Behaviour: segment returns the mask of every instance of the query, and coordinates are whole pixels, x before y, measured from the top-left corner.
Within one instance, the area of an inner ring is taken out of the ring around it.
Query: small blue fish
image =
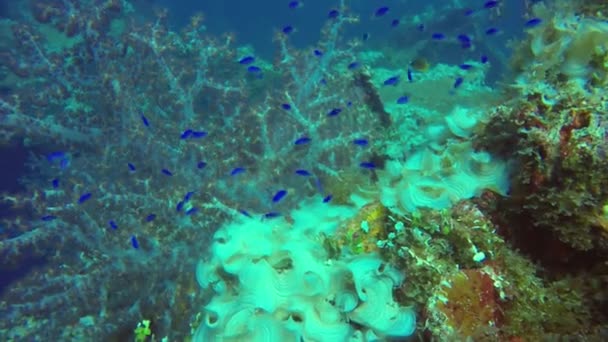
[[[527,21],[526,22],[524,26],[527,28],[532,28],[537,26],[542,23],[542,19],[538,18],[533,18]]]
[[[200,138],[206,137],[209,134],[205,131],[192,131],[191,137],[195,139]]]
[[[280,213],[276,212],[269,212],[265,214],[264,213],[263,218],[269,219],[274,218],[276,218],[280,216]]]
[[[193,207],[189,209],[184,213],[187,215],[192,215],[196,213],[197,211],[198,213],[198,208],[194,207]]]
[[[306,144],[311,142],[311,138],[307,137],[308,136],[304,136],[300,138],[299,137],[296,141],[295,139],[294,145],[301,145]]]
[[[181,201],[177,203],[176,207],[176,211],[179,212],[182,210],[184,203],[185,202]]]
[[[118,226],[114,220],[109,220],[108,223],[110,227],[114,230],[118,229]]]
[[[135,249],[139,249],[139,244],[137,239],[135,235],[132,235],[130,240],[131,240],[132,247]]]
[[[393,27],[393,28],[398,26],[400,23],[399,19],[393,19],[391,22],[391,27]]]
[[[82,195],[81,195],[78,201],[79,204],[81,204],[85,202],[91,198],[92,197],[92,193],[88,192],[90,193],[86,193]]]
[[[398,104],[407,104],[409,101],[409,97],[404,95],[404,96],[399,97],[396,102]]]
[[[326,196],[323,199],[323,203],[326,203],[330,202],[333,197],[331,194]]]
[[[315,49],[313,52],[314,55],[318,57],[320,57],[324,54],[323,53],[321,50]]]
[[[184,197],[184,202],[188,202],[191,198],[194,193],[195,193],[194,191],[190,191],[189,193],[188,191]]]
[[[377,17],[381,17],[385,15],[389,12],[389,7],[385,6],[381,7],[380,7],[375,11],[374,15]]]
[[[239,167],[234,168],[231,172],[231,176],[234,176],[245,172],[245,168]]]
[[[288,34],[293,33],[294,29],[292,26],[288,25],[282,28],[282,32],[285,34]]]
[[[66,158],[61,159],[60,164],[60,168],[62,169],[66,169],[69,165],[69,160],[70,162],[69,158],[66,157]]]
[[[313,175],[308,171],[303,169],[299,169],[295,171],[296,174],[302,176],[309,176]]]
[[[245,210],[239,210],[240,213],[247,217],[251,218],[252,216]]]
[[[338,17],[340,13],[339,12],[338,10],[334,9],[333,9],[328,12],[328,18],[330,19],[334,19]]]
[[[386,86],[392,85],[393,86],[397,85],[399,81],[399,76],[392,76],[384,81],[383,84]]]
[[[66,155],[65,153],[61,151],[56,151],[58,152],[53,152],[47,155],[47,160],[52,163],[53,162],[58,159],[64,158]]]
[[[362,162],[358,165],[361,167],[367,169],[375,169],[376,166],[375,165],[373,162]]]
[[[53,215],[46,215],[42,217],[41,216],[41,220],[46,222],[51,221],[56,219],[57,217]]]
[[[465,64],[467,63],[459,65],[459,68],[463,70],[469,70],[473,68],[473,65],[469,64]]]
[[[499,5],[499,1],[486,1],[484,5],[484,8],[489,9],[493,8]]]
[[[277,191],[273,197],[272,200],[272,202],[277,203],[283,199],[287,194],[287,190],[282,189],[278,191]]]
[[[156,215],[154,214],[150,214],[146,217],[145,221],[146,219],[146,222],[150,222],[154,220],[156,217]]]
[[[461,77],[457,77],[455,80],[454,85],[453,83],[453,88],[455,89],[459,87],[463,83],[464,79]]]
[[[197,168],[200,169],[202,169],[206,167],[207,163],[203,161],[199,161],[197,164]]]
[[[131,163],[128,163],[128,166],[130,171],[134,171],[136,170],[135,166]]]
[[[285,110],[289,110],[291,109],[291,105],[287,104],[288,103],[283,103],[282,105],[281,103],[281,108]]]
[[[261,68],[260,68],[256,66],[249,66],[247,69],[248,72],[253,73],[260,73],[262,71]]]
[[[433,40],[444,40],[446,38],[445,34],[441,33],[433,33],[431,37],[432,37]]]
[[[52,181],[52,184],[53,188],[58,188],[59,186],[59,179],[55,178],[57,179],[53,179]]]
[[[368,144],[368,140],[363,138],[353,139],[353,144],[360,146],[367,146]]]
[[[295,9],[301,7],[301,2],[299,1],[291,1],[288,3],[288,7],[291,9]]]
[[[417,30],[421,32],[424,32],[425,28],[425,25],[424,24],[420,24],[417,26]]]
[[[146,127],[149,127],[150,125],[148,120],[142,113],[141,115],[141,119],[143,123]]]
[[[246,65],[253,63],[255,61],[255,57],[253,56],[245,56],[239,60],[239,64]]]
[[[408,80],[410,83],[413,82],[413,77],[411,69],[408,66],[407,72],[407,76]]]
[[[462,43],[469,43],[471,42],[471,38],[468,35],[464,34],[459,34],[457,37],[458,40]]]
[[[476,12],[472,9],[467,9],[464,11],[464,15],[466,16],[470,16],[474,14]]]
[[[173,176],[173,173],[167,169],[162,169],[161,172],[167,176]]]
[[[186,139],[192,135],[193,131],[192,129],[188,129],[186,130],[180,135],[180,139]]]
[[[349,70],[353,70],[359,67],[361,65],[357,62],[353,62],[349,64],[348,67]]]
[[[326,116],[336,116],[343,111],[342,110],[341,108],[334,108],[326,114],[328,115]]]
[[[364,33],[362,36],[363,41],[367,41],[369,39],[370,35],[369,33]]]
[[[486,55],[482,55],[480,58],[480,60],[482,64],[486,64],[489,60],[487,56]]]
[[[486,35],[494,35],[498,33],[500,31],[496,28],[492,27],[493,28],[488,28],[485,32]]]

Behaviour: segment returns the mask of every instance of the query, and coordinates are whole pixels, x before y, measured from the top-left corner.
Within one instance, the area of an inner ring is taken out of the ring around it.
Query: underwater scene
[[[191,342],[608,341],[608,2],[604,0],[424,0],[232,0],[5,0],[0,3],[0,341],[24,342],[175,342]]]

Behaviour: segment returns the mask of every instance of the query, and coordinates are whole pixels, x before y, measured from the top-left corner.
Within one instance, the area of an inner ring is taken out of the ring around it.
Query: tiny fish
[[[40,220],[48,222],[49,221],[55,220],[57,217],[53,215],[46,215],[40,218],[42,219]]]
[[[400,23],[399,19],[393,19],[391,22],[391,27],[393,27],[393,28],[398,26]]]
[[[255,57],[249,55],[244,57],[239,60],[239,64],[246,65],[253,63],[255,61]]]
[[[486,64],[488,61],[489,60],[487,56],[486,55],[482,55],[480,58],[480,60],[482,64]]]
[[[368,40],[370,36],[369,33],[365,33],[362,35],[362,39],[365,41],[366,41]]]
[[[52,184],[53,188],[58,188],[59,186],[59,179],[55,178],[57,179],[53,179],[52,181]]]
[[[314,55],[318,57],[320,57],[324,54],[323,53],[321,50],[315,49],[313,52]]]
[[[294,30],[295,29],[291,26],[289,25],[282,27],[282,32],[286,34],[289,34],[293,32]]]
[[[109,226],[114,230],[118,229],[118,226],[114,220],[109,220],[111,221],[108,221]]]
[[[282,189],[278,191],[277,191],[271,200],[275,203],[276,203],[282,200],[287,194],[287,190]]]
[[[328,12],[328,18],[330,19],[334,19],[338,17],[340,13],[339,12],[338,10],[334,9],[333,9]]]
[[[167,169],[162,169],[161,172],[166,175],[169,176],[173,176],[173,173]]]
[[[177,203],[176,207],[176,211],[179,212],[182,210],[184,203],[185,202],[181,201]]]
[[[530,28],[535,27],[542,23],[542,19],[538,18],[533,18],[527,21],[526,22],[524,26],[527,28]]]
[[[62,169],[66,169],[69,165],[69,158],[66,157],[66,158],[61,159],[60,164],[60,168]]]
[[[203,161],[199,161],[197,164],[197,168],[200,169],[202,169],[206,167],[207,163]]]
[[[184,213],[187,215],[191,215],[196,213],[197,211],[198,213],[198,208],[194,207],[193,207],[189,209]]]
[[[141,119],[143,123],[146,127],[149,127],[150,125],[148,120],[142,113],[141,115]]]
[[[150,214],[146,217],[145,221],[146,219],[146,222],[150,222],[154,220],[156,217],[156,215],[154,214]]]
[[[295,9],[301,7],[301,2],[299,1],[291,1],[288,3],[288,7],[291,9]]]
[[[268,219],[273,218],[279,217],[280,215],[280,213],[276,212],[269,212],[265,214],[264,213],[263,217]]]
[[[494,35],[498,33],[500,31],[496,28],[492,27],[493,28],[488,28],[485,32],[486,35]]]
[[[294,143],[296,145],[301,145],[306,144],[312,141],[311,140],[309,137],[305,136],[302,137],[297,139]]]
[[[464,15],[466,16],[470,16],[474,14],[476,12],[472,9],[467,9],[464,11]]]
[[[209,134],[205,131],[192,131],[191,137],[195,139],[200,138],[206,137]]]
[[[368,140],[363,138],[353,139],[353,144],[360,146],[367,146],[368,144]]]
[[[425,30],[425,26],[424,24],[420,24],[417,26],[417,30],[421,32],[423,32]]]
[[[192,129],[188,129],[186,130],[180,135],[180,139],[186,139],[191,136],[193,132]]]
[[[81,195],[78,201],[79,204],[81,204],[85,202],[91,198],[92,197],[92,193],[88,192],[90,193],[86,193],[82,195]]]
[[[296,174],[302,176],[309,176],[313,175],[308,171],[303,169],[299,169],[295,171]]]
[[[473,65],[469,64],[465,64],[467,63],[459,65],[459,68],[463,70],[468,70],[472,69]]]
[[[239,167],[234,168],[231,172],[231,176],[234,176],[245,172],[245,168]]]
[[[326,203],[330,202],[333,197],[331,194],[326,196],[323,199],[323,203]]]
[[[261,68],[260,68],[256,66],[249,66],[247,69],[248,72],[253,73],[260,73],[262,71]]]
[[[194,193],[195,193],[194,191],[190,191],[189,193],[188,191],[184,197],[184,202],[188,202],[191,198]]]
[[[367,169],[375,169],[376,166],[375,165],[373,162],[362,162],[358,165],[361,167]]]
[[[446,38],[445,34],[441,33],[433,33],[431,37],[432,37],[433,40],[444,40]]]
[[[383,84],[386,86],[391,85],[395,86],[394,85],[398,84],[399,80],[399,76],[392,76],[384,81]]]
[[[291,109],[291,105],[287,104],[288,103],[283,103],[282,105],[281,103],[281,108],[285,110],[289,110]]]
[[[464,34],[459,34],[457,37],[458,40],[462,43],[469,43],[471,42],[471,38],[468,35]]]
[[[130,171],[134,171],[136,170],[135,166],[131,163],[128,163],[128,166]]]
[[[385,15],[389,12],[389,7],[385,6],[381,7],[380,7],[375,11],[374,15],[377,17],[381,17]]]
[[[407,71],[407,76],[408,80],[410,83],[413,82],[413,77],[412,72],[410,68],[408,68]]]
[[[455,89],[459,87],[463,82],[463,78],[461,77],[457,77],[455,80],[454,85],[453,83],[453,88]]]
[[[499,1],[486,1],[484,5],[484,8],[488,9],[496,7],[499,3]]]
[[[251,218],[252,216],[245,210],[239,210],[240,213],[247,217]]]
[[[342,109],[340,108],[334,108],[326,114],[328,115],[326,116],[337,116],[340,112],[341,114]]]
[[[52,163],[54,161],[58,159],[60,159],[66,156],[66,154],[65,153],[61,151],[56,151],[58,152],[53,152],[47,155],[47,160]]]
[[[404,96],[399,97],[396,102],[398,104],[407,104],[409,101],[409,97],[404,95]]]
[[[133,247],[133,248],[138,249],[139,249],[139,244],[137,239],[135,235],[132,235],[130,241],[131,239],[131,243]]]
[[[353,70],[359,67],[361,65],[357,62],[353,62],[349,64],[348,67],[349,70]]]

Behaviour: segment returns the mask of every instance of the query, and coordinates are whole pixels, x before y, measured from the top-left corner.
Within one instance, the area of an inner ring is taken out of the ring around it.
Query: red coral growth
[[[463,338],[480,338],[495,330],[502,322],[502,312],[498,300],[498,296],[494,287],[492,278],[480,269],[470,269],[459,272],[450,279],[451,288],[446,289],[447,302],[438,304],[438,308],[447,318],[449,323],[454,330],[456,334]]]

